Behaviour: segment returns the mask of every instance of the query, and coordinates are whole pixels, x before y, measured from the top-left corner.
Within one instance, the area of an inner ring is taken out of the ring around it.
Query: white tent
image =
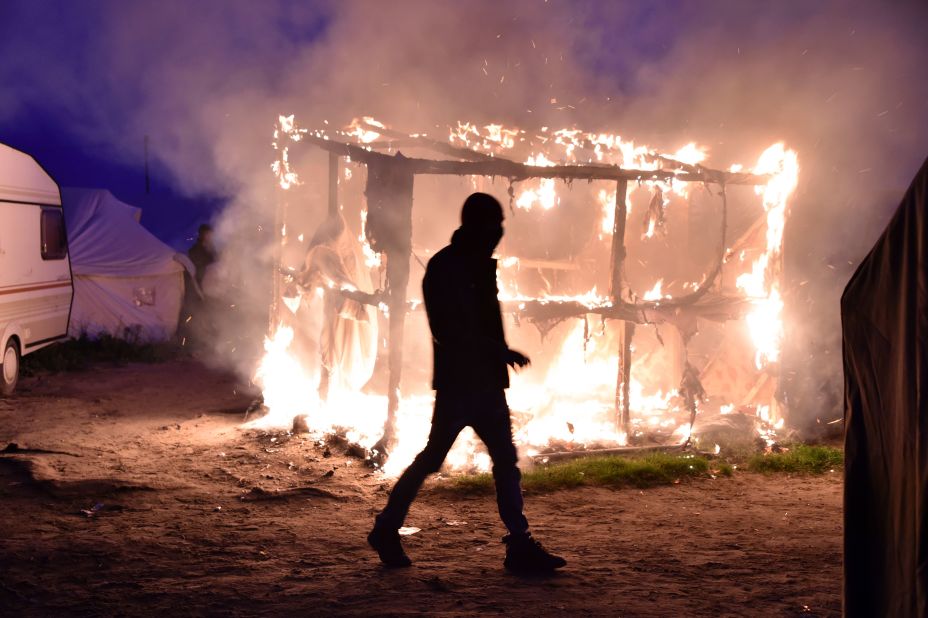
[[[138,341],[155,341],[168,339],[176,333],[184,291],[184,256],[178,254],[147,231],[139,222],[141,210],[120,201],[107,190],[64,188],[62,194],[74,288],[74,297],[68,335],[97,337],[103,334]]]

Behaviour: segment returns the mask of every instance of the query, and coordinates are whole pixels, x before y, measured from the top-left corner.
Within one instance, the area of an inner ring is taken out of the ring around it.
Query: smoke
[[[57,118],[84,143],[113,157],[133,161],[142,135],[150,133],[156,162],[185,193],[230,196],[229,207],[218,220],[228,278],[236,282],[235,332],[241,335],[241,320],[262,331],[275,201],[269,168],[271,134],[277,115],[294,113],[302,126],[341,126],[354,116],[371,115],[396,127],[445,137],[445,126],[461,119],[479,123],[498,122],[529,128],[570,126],[609,131],[668,151],[693,140],[710,147],[709,165],[748,164],[768,144],[782,139],[799,153],[802,172],[786,236],[790,346],[786,366],[795,423],[839,417],[840,337],[837,297],[854,267],[873,242],[926,153],[928,84],[924,77],[926,9],[917,5],[834,2],[774,3],[712,2],[428,1],[395,2],[5,2],[0,10],[0,126],[33,121],[38,109]],[[311,227],[324,213],[323,160],[306,156],[300,195],[303,224]],[[253,371],[253,356],[232,344],[224,353],[246,373]],[[453,225],[453,204],[448,215],[420,225],[445,238]]]

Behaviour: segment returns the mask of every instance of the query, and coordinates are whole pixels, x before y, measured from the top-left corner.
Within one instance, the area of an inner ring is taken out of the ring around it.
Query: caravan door
[[[59,187],[32,157],[0,143],[0,394],[11,395],[17,381],[21,357],[66,337],[73,290]]]

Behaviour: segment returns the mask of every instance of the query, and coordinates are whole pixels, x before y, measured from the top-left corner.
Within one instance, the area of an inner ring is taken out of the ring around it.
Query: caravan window
[[[42,209],[41,214],[41,251],[43,260],[57,260],[65,258],[67,254],[67,246],[63,213],[60,209]]]

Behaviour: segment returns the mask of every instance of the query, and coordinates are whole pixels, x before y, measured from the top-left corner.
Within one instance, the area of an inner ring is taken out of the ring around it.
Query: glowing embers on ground
[[[305,366],[293,349],[294,331],[290,326],[281,326],[265,342],[265,353],[255,374],[255,381],[262,389],[267,414],[249,423],[248,427],[260,429],[279,429],[291,427],[296,416],[304,415],[311,437],[322,440],[331,435],[338,435],[351,442],[371,451],[382,436],[387,407],[387,397],[339,386],[338,376],[331,376],[332,384],[325,402],[319,398],[319,373]],[[397,476],[424,446],[427,440],[434,399],[431,395],[403,397],[396,417],[396,443],[381,471],[389,476]],[[477,440],[470,430],[462,433],[446,462],[454,470],[490,470],[489,457],[476,447]]]
[[[335,433],[367,449],[372,449],[382,435],[387,407],[386,395],[365,394],[355,389],[339,387],[339,376],[332,376],[332,386],[325,401],[319,398],[320,372],[306,366],[293,348],[294,330],[288,326],[280,326],[265,342],[265,353],[255,374],[255,381],[262,389],[267,414],[249,423],[249,427],[270,429],[290,428],[296,416],[304,415],[312,437],[321,439]],[[408,464],[425,443],[431,414],[432,397],[404,397],[397,418],[397,445],[384,469],[389,475],[397,473]]]

